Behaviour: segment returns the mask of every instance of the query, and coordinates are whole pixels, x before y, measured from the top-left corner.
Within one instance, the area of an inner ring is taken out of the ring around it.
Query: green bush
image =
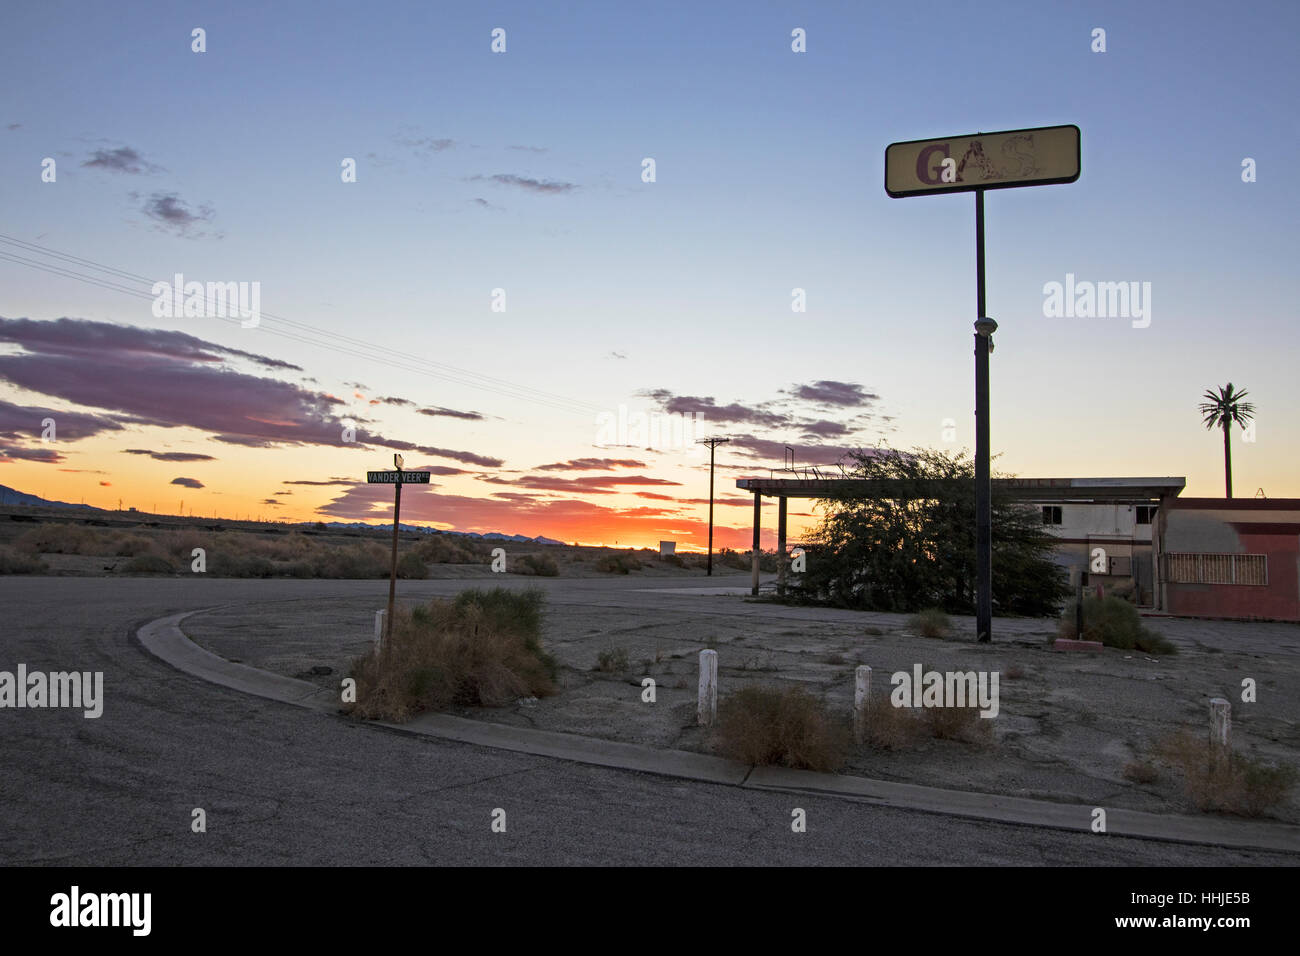
[[[1083,604],[1083,640],[1100,642],[1105,646],[1128,650],[1139,650],[1147,653],[1168,655],[1177,653],[1177,648],[1162,636],[1143,625],[1137,609],[1125,599],[1112,596],[1101,597],[1085,597]],[[1064,609],[1058,628],[1059,636],[1077,640],[1074,604],[1070,604]]]

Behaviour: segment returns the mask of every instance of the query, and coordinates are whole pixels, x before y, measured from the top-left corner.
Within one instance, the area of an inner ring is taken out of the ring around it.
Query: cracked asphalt
[[[205,579],[0,578],[0,669],[104,671],[104,716],[86,720],[78,710],[0,708],[0,864],[131,865],[1167,865],[1194,866],[1295,865],[1291,856],[1010,826],[879,807],[840,799],[760,792],[601,768],[410,736],[239,694],[175,671],[145,652],[133,636],[140,624],[171,613],[222,604],[370,594],[383,603],[387,582]],[[640,582],[590,580],[566,599],[634,609],[662,598]],[[414,597],[431,592],[436,582],[399,582],[399,592]],[[795,806],[807,812],[807,833],[793,833],[790,823]],[[206,811],[207,832],[191,832],[193,809]],[[491,832],[492,812],[506,810],[506,833]]]

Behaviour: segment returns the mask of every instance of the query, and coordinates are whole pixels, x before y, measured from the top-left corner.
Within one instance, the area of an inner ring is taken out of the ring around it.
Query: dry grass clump
[[[752,765],[774,765],[828,772],[838,770],[845,762],[849,745],[849,734],[846,726],[829,714],[823,702],[796,686],[779,689],[749,685],[720,701],[717,741],[719,751],[729,758]]]
[[[1289,765],[1272,765],[1209,741],[1206,736],[1184,729],[1160,741],[1155,748],[1154,756],[1171,765],[1182,774],[1187,795],[1198,809],[1252,817],[1260,816],[1286,800],[1297,779],[1296,769]]]
[[[350,712],[363,718],[402,721],[424,711],[442,711],[454,706],[502,706],[522,697],[542,697],[554,693],[557,665],[540,643],[543,594],[538,590],[519,591],[497,588],[465,590],[451,600],[435,599],[425,605],[396,609],[391,636],[380,651],[372,649],[354,662],[350,675],[357,680],[357,700]]]
[[[874,695],[868,700],[865,742],[875,749],[894,751],[909,749],[917,746],[926,739],[953,740],[977,746],[987,746],[992,740],[992,720],[979,717],[979,707],[936,707],[922,708],[894,707],[888,695]]]
[[[610,647],[598,652],[595,670],[606,673],[622,673],[627,671],[630,665],[629,654],[626,648],[614,648]]]
[[[946,638],[951,630],[951,622],[947,614],[939,608],[927,608],[909,617],[909,625],[919,634],[928,638]]]

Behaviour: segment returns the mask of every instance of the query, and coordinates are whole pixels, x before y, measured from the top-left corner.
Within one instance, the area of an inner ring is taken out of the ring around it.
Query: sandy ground
[[[1156,742],[1183,727],[1206,733],[1209,697],[1233,700],[1233,742],[1239,752],[1300,766],[1300,694],[1300,626],[1153,618],[1146,622],[1177,645],[1181,653],[1157,660],[1141,652],[1066,653],[1050,650],[1054,621],[996,620],[994,645],[975,645],[973,618],[956,618],[949,639],[928,639],[912,633],[905,615],[787,607],[749,599],[747,574],[725,573],[712,579],[623,576],[573,580],[485,574],[481,567],[438,567],[439,580],[400,582],[403,601],[453,594],[466,585],[542,586],[548,595],[544,642],[563,665],[558,695],[505,708],[458,711],[464,717],[710,753],[713,741],[694,721],[699,650],[718,650],[720,695],[747,684],[802,683],[847,716],[851,708],[856,664],[873,666],[875,696],[890,692],[890,674],[921,664],[928,671],[999,671],[1000,708],[987,745],[930,739],[906,751],[857,750],[843,772],[929,785],[1153,811],[1194,812],[1176,775],[1165,769],[1154,783],[1139,785],[1124,778],[1125,765],[1145,758]],[[386,582],[376,582],[374,599],[290,601],[218,609],[189,617],[183,628],[194,641],[227,658],[337,688],[352,659],[370,646],[375,611],[386,601]],[[630,667],[618,675],[594,670],[600,651],[626,649]],[[1289,802],[1271,812],[1278,819],[1300,823],[1300,801],[1293,792]],[[1241,702],[1243,678],[1257,681],[1257,702]],[[656,680],[657,702],[642,702],[642,678]]]

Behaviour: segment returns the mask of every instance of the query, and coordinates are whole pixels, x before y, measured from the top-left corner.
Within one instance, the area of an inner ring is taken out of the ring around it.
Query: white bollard
[[[709,649],[700,652],[700,659],[697,714],[698,723],[703,726],[710,726],[715,722],[717,711],[717,651]]]
[[[861,665],[856,668],[855,679],[854,712],[854,725],[855,737],[858,743],[862,743],[865,738],[868,719],[868,709],[870,696],[872,668],[866,665]]]
[[[1221,698],[1210,699],[1210,738],[1211,744],[1217,744],[1227,748],[1230,743],[1231,705],[1228,700]]]
[[[374,642],[377,648],[382,648],[386,611],[385,609],[377,610],[375,615],[374,638]]]

